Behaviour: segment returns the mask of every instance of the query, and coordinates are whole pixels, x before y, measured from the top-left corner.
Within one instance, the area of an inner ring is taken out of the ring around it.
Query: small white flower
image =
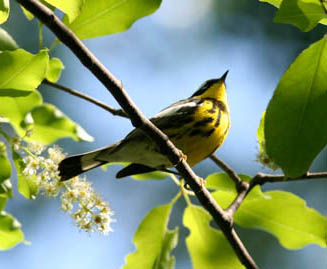
[[[43,151],[44,149],[44,145],[40,143],[34,142],[29,142],[27,145],[28,150],[32,153],[36,155],[40,155]]]
[[[58,165],[65,156],[60,148],[57,146],[49,147],[46,152],[44,147],[44,146],[38,143],[31,143],[27,142],[27,150],[23,151],[28,155],[23,159],[25,163],[25,169],[23,170],[23,174],[28,177],[32,178],[37,185],[41,193],[50,197],[54,197],[60,195],[61,205],[61,209],[66,212],[69,212],[79,228],[89,232],[93,232],[97,230],[106,235],[112,231],[111,224],[114,220],[111,218],[113,214],[109,206],[93,189],[90,182],[83,178],[76,177],[63,183],[60,180]],[[20,148],[23,148],[21,141],[16,143]],[[44,156],[40,156],[43,152]]]

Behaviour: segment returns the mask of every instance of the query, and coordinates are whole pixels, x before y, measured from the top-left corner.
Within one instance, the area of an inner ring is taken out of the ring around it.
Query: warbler
[[[150,119],[150,121],[165,133],[174,144],[186,157],[187,163],[191,166],[193,166],[206,158],[216,151],[224,141],[228,133],[230,125],[230,117],[226,91],[225,81],[228,71],[226,71],[220,78],[207,80],[192,96],[171,105]],[[59,173],[62,180],[66,180],[97,167],[110,162],[127,162],[132,163],[117,173],[116,177],[119,178],[131,175],[149,172],[157,170],[165,170],[173,166],[166,156],[162,155],[154,142],[139,129],[136,128],[123,139],[109,146],[86,153],[69,157],[63,160],[59,165]]]

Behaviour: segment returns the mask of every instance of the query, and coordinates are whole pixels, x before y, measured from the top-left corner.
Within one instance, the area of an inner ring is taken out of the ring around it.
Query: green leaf
[[[230,178],[228,174],[224,173],[220,172],[222,173],[215,173],[211,174],[205,179],[206,187],[210,189],[217,190],[221,190],[231,192],[235,194],[237,194],[234,181]],[[244,175],[238,175],[243,178],[241,179],[248,181],[252,179],[248,176]]]
[[[27,10],[22,6],[21,7],[23,12],[25,16],[28,20],[32,20],[34,17],[34,15]]]
[[[85,0],[82,10],[79,16],[71,23],[68,22],[67,17],[64,18],[64,22],[79,38],[83,39],[92,38],[125,31],[138,19],[151,14],[157,10],[161,4],[161,0],[109,0],[105,1],[99,0]]]
[[[262,114],[259,126],[257,132],[257,137],[259,146],[259,150],[260,152],[264,152],[266,151],[265,146],[264,128],[265,120],[265,116],[266,112],[264,111]]]
[[[13,149],[12,148],[13,156],[13,160],[16,168],[18,181],[18,190],[22,195],[28,199],[35,199],[37,195],[38,191],[38,188],[35,182],[36,176],[34,175],[27,177],[22,173],[26,166],[26,165],[20,155]]]
[[[171,230],[167,229],[163,239],[162,247],[160,255],[157,259],[153,268],[158,269],[174,269],[175,267],[175,257],[170,255],[173,249],[177,246],[179,230],[177,226],[174,230]]]
[[[237,194],[237,190],[234,181],[230,178],[228,174],[224,173],[214,173],[210,175],[205,179],[205,183],[206,182],[205,186],[210,189],[217,190],[230,193],[235,197]],[[251,191],[247,197],[247,199],[253,199],[259,197],[263,195],[260,189],[261,188],[254,187]],[[251,181],[251,177],[247,175],[242,174],[238,174],[242,181],[250,182]],[[226,207],[229,205],[227,202]]]
[[[9,17],[9,13],[10,9],[9,0],[0,0],[0,24],[1,24],[7,21],[8,17]]]
[[[42,98],[38,91],[32,91],[28,96],[24,97],[15,97],[17,98],[9,97],[0,97],[0,115],[10,120],[10,122],[15,129],[18,134],[22,136],[25,135],[26,129],[22,128],[21,123],[24,119],[26,114],[34,107],[42,104]]]
[[[18,46],[14,39],[8,33],[8,32],[1,28],[0,29],[0,51],[10,50],[14,50],[18,48]]]
[[[6,146],[4,142],[0,141],[0,190],[0,197],[5,198],[12,198],[12,187],[10,179],[11,175],[11,166],[10,162],[7,157],[6,148]]]
[[[183,224],[190,230],[190,234],[186,240],[186,244],[191,257],[192,263],[194,269],[220,269],[218,268],[224,269],[231,268],[235,269],[240,268],[244,268],[239,261],[232,248],[225,238],[222,232],[210,227],[210,222],[212,218],[207,211],[205,211],[202,207],[191,205],[185,209],[183,220]]]
[[[271,191],[269,192],[264,192],[262,196],[258,196],[254,199],[245,199],[236,213],[234,219],[235,223],[244,227],[263,230],[270,233],[275,236],[284,247],[290,249],[297,249],[305,246],[309,244],[317,244],[326,248],[327,229],[326,228],[326,219],[312,208],[307,207],[306,202],[302,199],[291,193],[280,191]],[[213,192],[213,198],[222,206],[226,206],[236,197],[230,193],[221,191]]]
[[[161,180],[166,178],[170,176],[170,173],[165,172],[161,171],[156,171],[152,172],[135,175],[132,175],[131,177],[137,180]],[[126,167],[127,166],[131,163],[127,162],[111,162],[101,166],[102,170],[106,171],[107,169],[107,167],[114,165],[122,165]]]
[[[22,9],[24,14],[28,20],[32,20],[34,17],[34,15],[27,10],[22,6],[21,7]],[[51,5],[44,0],[39,0],[39,2],[40,2],[47,7],[53,11],[55,10],[55,7]]]
[[[37,88],[45,77],[48,66],[49,58],[47,50],[41,50],[38,54],[34,55],[22,49],[18,49],[14,51],[5,51],[0,54],[0,64],[3,68],[0,69],[0,93],[2,89],[13,89],[27,91],[31,91]]]
[[[33,108],[30,113],[25,116],[25,121],[30,121],[31,119],[30,125],[33,130],[33,134],[27,139],[45,144],[50,144],[61,138],[69,137],[75,140],[80,141],[93,141],[93,137],[87,134],[85,130],[80,126],[74,122],[65,115],[57,108],[53,104],[43,104]]]
[[[145,173],[136,175],[132,175],[131,177],[137,180],[161,180],[166,178],[171,175],[170,174],[166,172],[159,171],[155,171],[153,172]]]
[[[258,0],[261,2],[265,2],[269,3],[277,8],[279,8],[280,5],[283,0]]]
[[[279,9],[276,14],[274,21],[278,23],[282,23],[291,24],[297,27],[303,31],[309,31],[315,27],[320,21],[327,18],[327,15],[324,10],[319,0],[287,0],[282,2]]]
[[[285,73],[282,77],[269,104],[266,112],[265,125],[265,135],[267,152],[270,158],[283,169],[286,176],[294,178],[303,175],[309,168],[312,162],[319,152],[325,147],[327,140],[327,64],[327,36],[315,43],[301,53]]]
[[[58,8],[64,12],[68,16],[70,24],[71,23],[74,21],[74,20],[80,13],[84,3],[84,0],[73,0],[68,1],[56,0],[44,0],[53,6]]]
[[[4,198],[0,196],[0,212],[4,210],[7,200],[7,198]]]
[[[171,259],[168,254],[175,244],[174,239],[175,235],[171,235],[171,233],[177,233],[176,231],[170,232],[167,228],[168,221],[173,203],[159,206],[151,210],[140,224],[136,233],[135,234],[133,241],[137,248],[135,252],[129,254],[126,258],[126,264],[122,267],[126,269],[162,268],[172,268],[170,267],[159,267],[162,265],[171,263]]]
[[[0,214],[0,250],[5,250],[13,247],[24,240],[24,235],[20,228],[21,226],[19,222],[14,218],[8,214],[2,211]]]
[[[263,165],[273,170],[276,170],[280,168],[268,155],[266,149],[266,143],[264,135],[265,117],[266,113],[265,110],[262,114],[259,126],[257,132],[257,136],[259,147],[259,151],[257,155],[257,161],[261,163]]]
[[[56,58],[51,58],[49,62],[49,67],[47,71],[46,77],[49,81],[54,83],[58,81],[60,77],[62,69],[64,69],[64,66],[60,59]]]

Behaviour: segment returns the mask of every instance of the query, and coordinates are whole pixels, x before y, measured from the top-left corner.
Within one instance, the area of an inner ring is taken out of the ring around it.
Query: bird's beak
[[[222,76],[220,79],[221,80],[224,82],[225,82],[225,80],[229,71],[228,69]]]

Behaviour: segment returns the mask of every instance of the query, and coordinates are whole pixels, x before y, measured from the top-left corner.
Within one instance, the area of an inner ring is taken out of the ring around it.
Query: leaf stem
[[[179,191],[171,201],[172,204],[175,204],[176,202],[180,197],[182,195],[182,191]]]
[[[43,47],[43,23],[41,22],[39,22],[39,49],[40,51]]]

